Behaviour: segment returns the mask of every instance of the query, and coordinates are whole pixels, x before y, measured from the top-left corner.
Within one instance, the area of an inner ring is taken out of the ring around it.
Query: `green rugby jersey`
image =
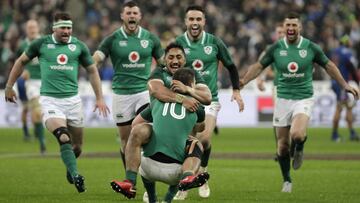
[[[161,47],[159,38],[147,30],[140,27],[138,33],[133,35],[127,34],[122,27],[103,40],[98,49],[100,51],[106,56],[110,56],[110,58],[114,67],[114,74],[112,86],[113,91],[117,94],[133,94],[147,90],[147,82],[150,76],[152,60],[153,56],[156,60],[163,57],[164,51]]]
[[[277,91],[277,97],[288,99],[303,99],[312,97],[313,93],[313,88],[312,84],[313,78],[313,62],[315,62],[323,67],[327,64],[329,60],[320,47],[311,41],[301,36],[298,44],[288,44],[285,38],[279,40],[270,47],[260,61],[263,67],[273,65],[277,72],[276,76],[278,80]]]
[[[30,79],[34,79],[38,80],[41,79],[41,75],[39,61],[37,57],[35,57],[27,64],[26,64],[25,68],[28,72],[29,70],[30,78]],[[30,44],[31,42],[27,39],[26,39],[22,41],[19,47],[19,48],[16,53],[17,57],[20,57],[21,55],[26,49]]]
[[[48,35],[33,41],[24,53],[31,59],[38,57],[40,65],[42,86],[41,84],[40,94],[44,96],[49,96],[57,98],[64,98],[73,96],[78,93],[78,73],[79,65],[86,67],[94,63],[87,46],[82,42],[76,38],[71,36],[68,43],[57,42],[53,35]]]
[[[150,79],[158,79],[164,82],[164,86],[168,88],[172,87],[171,86],[172,80],[172,74],[168,71],[166,67],[156,67],[151,74]],[[195,72],[195,83],[198,84],[205,84],[205,82],[203,78],[201,76],[196,70]]]
[[[215,36],[209,33],[205,32],[202,33],[202,37],[197,41],[191,41],[188,36],[187,31],[184,34],[176,38],[176,42],[184,47],[186,55],[186,66],[191,67],[195,70],[199,72],[204,79],[210,90],[212,95],[212,101],[218,101],[218,88],[217,84],[218,76],[218,66],[220,61],[227,67],[234,64],[227,48],[223,41]]]
[[[151,108],[144,110],[141,114],[142,117],[147,120],[153,122],[153,132],[151,138],[149,142],[143,146],[144,154],[147,157],[153,155],[158,152],[161,152],[166,155],[181,162],[183,162],[185,158],[185,149],[186,141],[196,123],[204,121],[205,117],[205,112],[203,108],[199,108],[196,112],[190,112],[185,109],[181,104],[173,103],[165,103],[155,99],[151,103]]]
[[[278,85],[278,77],[276,76],[277,74],[276,68],[274,67],[275,65],[273,62],[269,67],[273,72],[274,77],[273,80],[273,85],[276,86]],[[259,60],[261,60],[265,54],[265,51],[263,51],[260,55]],[[269,49],[270,47],[270,45],[268,45],[265,50]]]

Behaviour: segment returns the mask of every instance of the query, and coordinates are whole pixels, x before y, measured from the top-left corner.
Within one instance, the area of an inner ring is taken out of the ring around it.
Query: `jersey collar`
[[[125,31],[123,27],[124,26],[121,26],[120,31],[123,36],[127,39],[128,39],[128,36]],[[139,28],[137,35],[137,38],[140,38],[142,33],[142,28],[140,25]]]
[[[295,46],[298,48],[300,48],[302,44],[303,40],[303,38],[301,35],[300,38],[299,43]],[[289,48],[289,46],[287,42],[286,37],[284,37],[283,40],[284,44],[287,49]]]
[[[191,46],[191,41],[188,36],[188,32],[186,31],[184,34],[186,42],[188,45],[189,46]],[[205,35],[206,35],[205,31],[202,31],[202,35],[201,44],[204,45],[205,41]]]
[[[53,41],[55,44],[59,44],[56,40],[54,36],[54,34],[51,35]],[[69,39],[67,43],[67,44],[71,43],[72,39],[72,36],[70,35]]]

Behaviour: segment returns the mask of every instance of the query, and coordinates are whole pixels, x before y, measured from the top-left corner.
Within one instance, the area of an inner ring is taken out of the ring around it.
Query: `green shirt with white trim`
[[[30,79],[34,79],[38,80],[41,79],[41,75],[39,61],[37,57],[34,57],[29,63],[25,65],[25,69],[29,72],[30,76]],[[19,47],[19,48],[16,53],[17,57],[20,57],[21,55],[26,49],[30,44],[31,42],[27,39],[26,39],[22,41]]]
[[[148,121],[153,122],[153,132],[149,142],[143,146],[144,154],[147,157],[153,155],[158,152],[161,152],[166,155],[181,162],[183,162],[185,158],[185,149],[186,141],[196,123],[204,122],[205,118],[205,112],[203,107],[198,108],[196,112],[191,112],[185,109],[181,104],[175,103],[165,103],[155,99],[151,103],[150,108],[147,109],[141,112],[141,116]]]
[[[218,101],[218,86],[217,82],[218,78],[218,66],[220,61],[227,67],[234,64],[228,49],[221,39],[207,32],[203,32],[201,39],[195,41],[191,41],[188,36],[187,31],[184,34],[176,38],[176,42],[184,47],[185,52],[186,56],[186,66],[191,67],[195,70],[201,74],[210,90],[212,95],[212,101]]]
[[[164,51],[161,47],[159,38],[140,26],[137,34],[130,35],[125,32],[123,27],[120,28],[112,34],[104,39],[101,43],[98,50],[102,52],[106,57],[110,55],[110,58],[114,67],[114,74],[112,86],[114,93],[119,94],[133,94],[147,90],[147,82],[149,78],[151,70],[152,58],[159,59],[164,55]]]
[[[57,42],[53,35],[48,35],[33,41],[24,53],[31,59],[38,57],[41,71],[41,77],[42,85],[41,83],[40,95],[58,98],[64,98],[74,96],[78,93],[78,70],[80,65],[86,68],[87,67],[94,63],[88,48],[83,42],[74,37],[70,36],[68,43]]]
[[[278,79],[277,92],[277,98],[294,99],[296,100],[309,98],[313,96],[313,61],[323,67],[325,67],[329,60],[320,47],[313,42],[301,36],[298,44],[288,44],[285,38],[280,39],[270,47],[260,61],[261,65],[264,67],[271,65],[276,69],[277,74],[275,75]]]

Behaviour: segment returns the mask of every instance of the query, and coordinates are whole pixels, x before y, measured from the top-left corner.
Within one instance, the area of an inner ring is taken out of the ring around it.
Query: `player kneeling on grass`
[[[131,132],[129,140],[126,149],[126,180],[122,182],[116,181],[111,182],[112,188],[117,192],[121,193],[129,198],[134,198],[136,194],[136,179],[139,166],[142,179],[148,195],[148,201],[153,202],[157,201],[155,186],[155,181],[160,181],[169,185],[168,192],[163,200],[170,203],[178,190],[186,190],[200,186],[207,182],[209,178],[209,174],[205,172],[198,175],[195,175],[199,168],[200,164],[200,159],[203,151],[202,146],[196,138],[189,136],[193,131],[198,132],[204,130],[204,121],[205,113],[203,107],[198,107],[195,112],[191,112],[185,109],[181,103],[185,96],[178,94],[178,103],[165,103],[155,99],[151,102],[151,106],[136,117],[133,123],[134,127]],[[188,86],[194,86],[195,82],[195,74],[193,69],[181,68],[174,73],[173,80],[177,80]],[[142,123],[146,121],[153,122],[153,126],[147,123]],[[143,146],[143,155],[141,158],[141,146]]]

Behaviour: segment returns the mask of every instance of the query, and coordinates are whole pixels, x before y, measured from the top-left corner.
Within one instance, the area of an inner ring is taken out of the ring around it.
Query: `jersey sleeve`
[[[146,108],[140,113],[141,117],[149,122],[152,122],[153,120],[151,112],[151,108],[149,106]]]
[[[94,64],[94,62],[91,55],[89,50],[87,46],[84,43],[80,42],[81,50],[81,55],[80,53],[79,60],[80,62],[83,67],[87,67],[93,64]]]
[[[113,35],[106,37],[100,44],[98,48],[98,50],[102,52],[102,54],[103,52],[105,56],[108,56],[110,53],[112,41]]]
[[[150,35],[150,39],[153,41],[154,45],[152,52],[152,56],[157,60],[161,58],[164,54],[164,50],[162,49],[160,39],[158,37],[151,33]]]
[[[265,68],[269,66],[269,65],[273,63],[274,59],[274,54],[273,54],[277,46],[277,44],[275,44],[271,45],[268,49],[266,49],[259,61],[261,65]]]
[[[196,113],[198,117],[197,122],[198,123],[203,122],[205,119],[205,111],[203,106],[201,106],[197,109]]]
[[[217,57],[224,65],[226,67],[230,66],[230,65],[234,64],[234,63],[226,45],[225,44],[221,39],[217,38],[215,38],[215,41],[216,45],[218,48],[219,49]]]
[[[25,50],[26,45],[24,44],[26,43],[22,42],[16,52],[16,56],[17,58],[21,56],[21,55]]]
[[[199,84],[206,84],[205,81],[198,71],[195,71],[195,78],[196,82],[194,83]]]
[[[329,61],[329,59],[325,54],[320,47],[321,46],[319,46],[314,43],[312,41],[310,45],[311,47],[314,52],[314,62],[318,64],[323,67],[327,66],[326,65]]]
[[[40,38],[38,39],[37,39],[31,42],[30,44],[25,51],[26,56],[30,59],[32,59],[38,56],[39,56],[41,44],[43,43],[44,38]]]
[[[162,73],[163,71],[161,67],[156,67],[152,72],[149,78],[149,80],[154,79],[158,79],[163,80],[162,75],[163,75]]]

